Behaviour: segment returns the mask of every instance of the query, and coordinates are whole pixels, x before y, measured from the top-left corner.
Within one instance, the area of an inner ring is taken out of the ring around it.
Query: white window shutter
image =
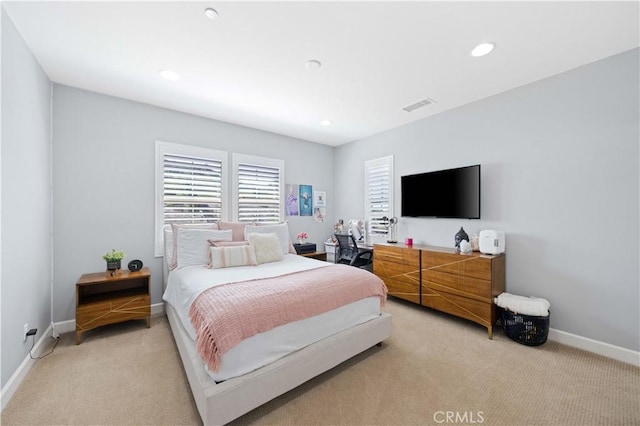
[[[284,161],[240,154],[233,154],[234,182],[234,216],[236,221],[245,222],[276,223],[281,222],[283,213]]]
[[[384,217],[389,218],[393,217],[393,156],[389,156],[371,160],[365,162],[365,216],[367,221],[368,231],[368,242],[371,244],[386,241],[388,230],[388,222],[383,219]]]
[[[165,225],[176,223],[214,223],[224,218],[226,209],[227,161],[227,153],[210,149],[156,141],[156,238],[155,245],[156,255],[162,255],[163,250],[162,243],[163,237],[162,230]]]

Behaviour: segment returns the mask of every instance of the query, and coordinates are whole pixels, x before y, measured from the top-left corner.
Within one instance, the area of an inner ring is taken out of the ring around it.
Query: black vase
[[[109,271],[113,271],[121,269],[121,260],[114,260],[112,261],[107,261],[107,270]]]
[[[460,242],[463,240],[467,240],[465,241],[470,242],[469,237],[462,227],[461,227],[459,231],[455,234],[455,247],[459,249]]]

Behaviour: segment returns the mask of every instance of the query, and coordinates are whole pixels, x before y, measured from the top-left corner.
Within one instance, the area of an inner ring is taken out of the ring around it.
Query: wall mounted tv
[[[401,215],[411,217],[459,218],[472,219],[480,219],[480,165],[470,166],[403,176],[401,178]]]

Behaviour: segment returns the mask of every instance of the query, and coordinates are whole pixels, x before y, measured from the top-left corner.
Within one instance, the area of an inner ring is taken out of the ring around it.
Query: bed
[[[368,272],[344,265],[336,265],[293,254],[286,224],[253,227],[249,225],[229,224],[226,229],[220,224],[206,229],[210,232],[188,231],[175,227],[165,227],[165,288],[163,297],[168,318],[200,416],[206,425],[225,424],[388,338],[391,332],[391,316],[380,309],[387,294],[384,286],[384,295],[367,293],[354,300],[343,301],[329,310],[315,312],[309,316],[291,321],[246,337],[230,348],[215,356],[216,364],[204,354],[201,343],[205,340],[190,320],[189,310],[196,317],[194,308],[211,292],[242,288],[263,292],[275,285],[298,285],[291,282],[312,283],[305,291],[329,293],[325,277],[334,282],[339,277],[354,273],[368,275],[355,277],[366,279],[370,288],[376,288],[379,279]],[[207,267],[202,265],[204,259],[200,248],[191,251],[200,259],[193,260],[186,253],[187,262],[179,262],[181,254],[189,252],[189,246],[201,247],[204,235],[217,235],[221,242],[206,238]],[[260,255],[270,248],[272,253],[279,251],[280,260],[261,262]],[[252,260],[245,241],[250,241],[257,258]],[[219,265],[221,256],[229,265]],[[214,299],[216,306],[226,305],[226,298],[222,304]],[[343,287],[355,279],[348,278]],[[261,243],[268,240],[270,247]],[[197,235],[190,239],[184,235]]]

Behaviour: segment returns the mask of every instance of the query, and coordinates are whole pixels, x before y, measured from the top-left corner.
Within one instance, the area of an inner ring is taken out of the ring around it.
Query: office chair
[[[335,236],[338,242],[338,263],[347,264],[372,271],[373,261],[373,250],[358,248],[355,238],[350,234],[337,234],[336,232]]]

